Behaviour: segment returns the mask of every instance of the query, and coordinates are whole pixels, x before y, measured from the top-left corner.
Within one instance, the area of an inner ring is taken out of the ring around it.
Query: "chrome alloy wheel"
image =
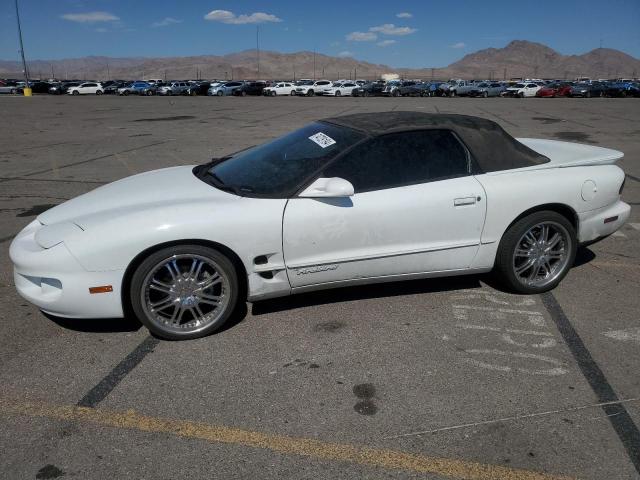
[[[202,330],[212,323],[216,322],[225,311],[230,300],[230,283],[222,268],[212,259],[197,254],[179,254],[163,260],[156,264],[145,277],[141,294],[141,303],[147,318],[162,328],[181,333],[194,333]]]
[[[564,272],[571,257],[571,248],[570,235],[566,228],[558,223],[549,221],[536,224],[524,233],[517,243],[513,254],[512,267],[516,278],[523,284],[529,287],[542,288],[552,283]]]

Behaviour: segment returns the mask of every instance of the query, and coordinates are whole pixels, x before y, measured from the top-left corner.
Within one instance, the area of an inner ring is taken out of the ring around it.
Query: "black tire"
[[[72,92],[72,95],[79,95],[79,91],[75,90]]]
[[[103,91],[99,90],[97,90],[96,93],[96,95],[102,95],[103,93]]]
[[[337,97],[341,96],[341,93],[338,89],[335,94],[336,98]]]
[[[185,244],[164,248],[150,255],[138,266],[131,278],[129,290],[130,308],[136,316],[154,335],[167,340],[184,340],[198,338],[206,336],[221,328],[229,318],[238,304],[240,288],[237,272],[231,260],[217,250],[200,245]],[[146,302],[142,299],[147,295],[145,281],[157,265],[178,255],[196,255],[214,262],[219,272],[225,276],[228,281],[228,291],[224,293],[229,296],[223,310],[217,314],[217,318],[204,326],[200,328],[185,329],[181,332],[179,327],[164,326],[159,322],[146,313]]]
[[[366,89],[363,93],[364,98],[365,97],[369,97],[370,95],[370,94]]]
[[[483,98],[488,98],[488,96],[489,96],[487,91],[484,91],[483,94]]]
[[[457,94],[455,90],[450,90],[449,95],[451,97],[456,97],[456,93]]]
[[[310,90],[307,92],[307,96],[311,97],[315,95],[315,94],[314,90]]]
[[[10,94],[16,94],[17,92],[17,90],[15,89],[11,89],[10,92]]]
[[[220,90],[217,92],[217,96],[223,96],[224,94],[224,92]]]
[[[244,98],[247,94],[247,92],[243,90],[240,92],[241,97],[242,95]]]
[[[124,96],[127,96],[131,93],[127,90],[125,90],[123,93]]]
[[[522,218],[509,227],[503,236],[500,242],[494,266],[494,272],[502,283],[511,291],[524,294],[536,294],[551,290],[559,284],[574,264],[577,247],[577,241],[575,229],[572,224],[565,216],[553,211],[539,211]],[[562,226],[567,232],[565,247],[569,250],[567,255],[566,264],[554,274],[554,279],[547,284],[539,287],[525,284],[517,277],[514,271],[514,254],[520,240],[530,229],[543,222],[550,222]]]
[[[585,95],[587,99],[588,98],[591,98],[592,95],[590,91],[587,91]]]

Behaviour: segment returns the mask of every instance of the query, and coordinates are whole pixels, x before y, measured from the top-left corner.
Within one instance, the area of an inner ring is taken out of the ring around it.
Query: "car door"
[[[395,133],[377,137],[359,145],[324,169],[320,177],[339,177],[353,183],[355,193],[352,197],[330,198],[291,198],[287,204],[283,221],[283,247],[290,284],[295,288],[324,283],[350,281],[360,279],[461,270],[469,267],[479,247],[486,210],[486,202],[483,187],[470,173],[470,158],[466,149],[452,132],[447,130],[426,130]]]

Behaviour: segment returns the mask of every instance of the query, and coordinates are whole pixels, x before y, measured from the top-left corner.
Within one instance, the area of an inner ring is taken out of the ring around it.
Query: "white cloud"
[[[350,41],[356,41],[360,42],[365,41],[375,41],[377,38],[377,34],[372,32],[362,32],[356,31],[348,34],[345,38]]]
[[[171,17],[167,17],[162,20],[151,24],[152,27],[163,27],[170,26],[170,25],[182,23],[182,20],[176,19]]]
[[[347,51],[342,51],[338,53],[338,57],[343,57],[341,58],[347,57],[351,57],[354,55],[353,52]]]
[[[412,34],[418,30],[414,28],[396,26],[393,24],[385,24],[369,28],[370,32],[375,32],[380,33],[385,35],[402,36]]]
[[[388,40],[384,40],[377,43],[378,46],[383,47],[384,47],[397,43],[397,41],[392,39],[386,39]]]
[[[224,10],[213,10],[203,17],[207,20],[215,21],[227,24],[255,24],[271,22],[281,22],[283,20],[274,15],[261,12],[250,13],[249,15],[245,14],[237,15],[230,11]]]
[[[466,44],[463,42],[458,42],[449,46],[451,47],[449,48],[457,49],[461,49],[466,47]]]
[[[397,13],[396,16],[398,18],[412,18],[413,16],[414,15],[408,12],[400,12],[402,13]]]
[[[109,22],[116,21],[120,20],[119,17],[107,12],[97,11],[96,12],[78,13],[74,14],[70,13],[61,15],[63,19],[75,22],[84,23]]]

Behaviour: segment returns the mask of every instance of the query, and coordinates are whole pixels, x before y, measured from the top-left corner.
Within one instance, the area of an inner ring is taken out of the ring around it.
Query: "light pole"
[[[25,58],[24,51],[20,20],[19,15],[18,0],[15,0],[15,6],[17,23],[19,40],[20,46],[20,51],[23,65],[23,69],[26,83],[25,88],[23,92],[25,96],[31,96],[31,91],[29,83],[29,77]]]
[[[260,80],[260,59],[259,38],[259,26],[256,26],[256,43],[257,63],[257,76],[256,80]]]

